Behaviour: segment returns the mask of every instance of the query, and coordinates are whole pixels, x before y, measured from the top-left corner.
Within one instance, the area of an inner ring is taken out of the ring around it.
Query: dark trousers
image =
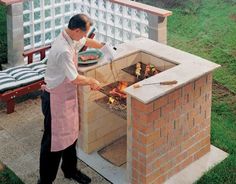
[[[50,93],[44,91],[41,96],[42,102],[42,110],[44,117],[44,132],[41,143],[40,158],[40,184],[50,184],[55,180],[60,162],[62,157],[62,163],[61,168],[65,175],[70,175],[76,172],[77,159],[76,152],[76,141],[70,146],[67,148],[63,150],[56,152],[51,152],[51,121],[50,100]]]

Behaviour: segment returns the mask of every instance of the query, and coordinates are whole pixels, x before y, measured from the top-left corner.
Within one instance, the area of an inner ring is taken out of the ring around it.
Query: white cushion
[[[15,78],[11,77],[10,75],[5,72],[0,72],[0,93],[4,92],[8,90],[13,89],[19,86],[20,85],[16,82]]]
[[[44,78],[44,74],[46,69],[46,65],[47,59],[46,57],[44,60],[30,64],[22,66],[13,67],[0,72],[0,93],[2,93],[8,90],[14,89],[18,87],[26,85],[42,79]]]

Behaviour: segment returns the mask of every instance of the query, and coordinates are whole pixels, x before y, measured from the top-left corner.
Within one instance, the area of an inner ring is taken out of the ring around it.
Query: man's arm
[[[59,62],[60,64],[64,69],[66,77],[74,84],[77,85],[90,85],[90,88],[93,90],[98,90],[100,85],[100,83],[95,79],[90,77],[82,76],[84,75],[79,75],[75,66],[73,62],[73,55],[69,52],[62,52],[59,58]]]
[[[73,84],[78,85],[90,85],[90,88],[93,90],[98,90],[100,87],[100,83],[95,79],[90,77],[86,77],[82,75],[78,75],[75,80],[71,81]]]
[[[92,48],[96,48],[99,49],[103,47],[104,45],[104,44],[97,41],[93,39],[87,38],[86,37],[86,41],[85,46]]]

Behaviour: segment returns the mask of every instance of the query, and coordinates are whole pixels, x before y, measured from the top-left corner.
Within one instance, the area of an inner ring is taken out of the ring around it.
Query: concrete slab
[[[78,148],[77,153],[77,157],[79,158],[88,165],[105,178],[110,181],[114,184],[128,184],[128,182],[126,178],[126,167],[118,167],[113,165],[104,159],[96,152],[89,154],[84,153],[81,149]]]
[[[212,145],[211,144],[211,149],[209,153],[204,156],[188,166],[188,167],[183,170],[177,174],[173,176],[168,180],[164,183],[167,184],[189,184],[193,183],[198,179],[207,171],[211,168],[225,159],[228,155],[227,153]]]
[[[19,177],[20,177],[25,184],[31,184],[36,183],[39,177],[39,154],[41,138],[43,133],[42,131],[43,127],[43,117],[41,111],[41,102],[39,96],[31,95],[27,95],[17,100],[19,103],[16,104],[15,112],[11,114],[6,114],[5,104],[1,103],[0,104],[0,160],[12,170]],[[109,184],[110,182],[100,175],[94,170],[80,160],[78,158],[77,166],[85,173],[92,178],[92,184]],[[57,184],[78,184],[71,180],[65,179],[61,170],[59,169],[56,179],[54,183]],[[0,163],[0,171],[4,165]]]
[[[217,164],[225,159],[228,155],[227,153],[219,149],[212,145],[211,147],[211,151],[207,154],[201,158],[190,165],[182,171],[175,175],[165,182],[165,184],[189,184],[193,183],[199,178],[208,170]],[[115,184],[128,184],[126,173],[126,169],[125,165],[121,167],[117,167],[111,164],[100,156],[100,155],[95,152],[89,155],[85,153],[81,150],[79,149],[78,153],[78,157],[87,164],[94,169],[100,174],[104,177],[110,181]]]

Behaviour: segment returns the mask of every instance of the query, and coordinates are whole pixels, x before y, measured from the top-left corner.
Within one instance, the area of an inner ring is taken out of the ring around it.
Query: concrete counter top
[[[189,53],[176,49],[167,45],[162,44],[145,38],[140,38],[133,41],[128,42],[126,46],[130,48],[132,47],[136,48],[140,51],[150,54],[167,61],[177,64],[177,65],[170,69],[164,71],[158,74],[147,79],[141,81],[140,84],[159,82],[169,80],[176,80],[179,82],[175,85],[165,86],[157,85],[153,85],[143,86],[140,88],[134,88],[131,86],[125,89],[125,92],[135,98],[144,103],[148,103],[182,86],[206,74],[211,72],[221,66],[219,65],[207,60]]]
[[[188,83],[189,82],[194,80],[207,73],[211,72],[221,66],[212,62],[197,56],[174,48],[170,46],[163,44],[157,42],[149,39],[143,38],[139,38],[132,41],[115,46],[117,47],[117,53],[114,60],[110,62],[112,62],[129,56],[136,53],[142,52],[154,56],[170,63],[176,64],[177,65],[156,75],[149,78],[141,81],[140,84],[159,82],[169,80],[176,80],[179,82],[175,85],[166,86],[156,85],[143,86],[140,88],[134,88],[131,86],[126,88],[125,92],[135,98],[144,103],[148,103],[167,93]],[[84,73],[102,66],[107,64],[111,61],[109,61],[104,58],[96,64],[91,66],[79,67],[79,72]]]

